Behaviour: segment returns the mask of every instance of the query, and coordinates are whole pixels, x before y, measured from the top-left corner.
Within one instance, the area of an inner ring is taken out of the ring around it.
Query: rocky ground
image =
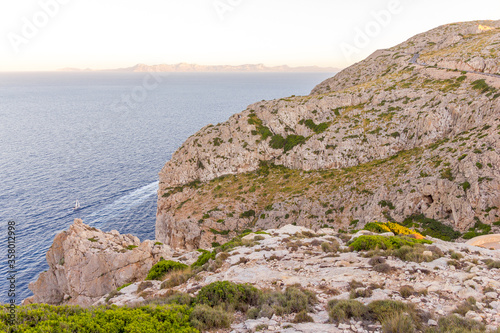
[[[356,236],[339,235],[331,229],[322,229],[317,233],[302,227],[288,225],[280,229],[268,230],[266,234],[251,234],[244,237],[249,246],[236,247],[230,251],[224,261],[210,271],[202,271],[185,283],[173,288],[161,288],[162,281],[136,282],[110,295],[103,296],[95,305],[106,304],[127,305],[138,304],[171,295],[173,291],[194,294],[204,286],[216,281],[228,281],[251,284],[260,289],[279,289],[298,284],[316,293],[319,302],[310,314],[314,323],[292,323],[293,316],[276,316],[245,320],[244,316],[238,314],[229,332],[254,332],[257,327],[263,331],[300,332],[380,332],[381,323],[364,321],[336,322],[329,321],[327,303],[332,299],[348,299],[353,297],[365,304],[378,300],[392,299],[413,303],[417,308],[429,313],[428,326],[437,325],[437,319],[455,311],[458,305],[472,297],[477,301],[474,308],[463,313],[465,317],[483,322],[492,330],[500,326],[500,303],[498,295],[500,288],[500,268],[489,269],[483,260],[487,259],[500,260],[500,251],[431,239],[434,246],[443,252],[443,256],[433,261],[419,263],[401,260],[394,257],[385,257],[386,263],[393,268],[388,272],[377,272],[369,262],[371,258],[363,256],[362,252],[352,252],[345,245],[347,240]],[[337,253],[325,253],[320,245],[335,240],[341,245]],[[197,252],[188,252],[174,259],[189,264],[195,261]],[[415,292],[410,295],[402,294],[402,286],[411,286]],[[353,291],[367,297],[356,297],[352,295]],[[366,289],[371,289],[370,295],[363,294]],[[359,233],[366,234],[366,230]],[[353,285],[354,280],[359,283]]]

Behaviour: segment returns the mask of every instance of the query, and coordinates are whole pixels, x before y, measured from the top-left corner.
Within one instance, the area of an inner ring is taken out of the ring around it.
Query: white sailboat
[[[76,200],[75,203],[75,207],[72,209],[75,210],[75,211],[80,209],[81,208],[80,204],[78,200]]]

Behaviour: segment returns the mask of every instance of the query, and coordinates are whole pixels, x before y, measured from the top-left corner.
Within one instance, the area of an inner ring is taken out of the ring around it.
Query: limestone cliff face
[[[156,228],[156,238],[174,247],[190,249],[209,245],[234,231],[250,227],[271,228],[293,222],[313,228],[326,224],[339,228],[391,217],[399,221],[416,213],[446,222],[463,231],[479,220],[488,224],[498,220],[499,182],[500,77],[484,75],[498,72],[498,47],[492,47],[500,37],[500,21],[479,21],[444,26],[414,37],[391,49],[381,50],[315,87],[310,95],[255,103],[222,124],[206,126],[186,141],[161,170]],[[482,73],[452,71],[458,69]]]
[[[120,235],[116,230],[106,233],[86,225],[80,219],[76,219],[74,223],[68,230],[57,235],[46,256],[49,266],[49,270],[41,273],[37,281],[30,283],[29,287],[35,295],[25,300],[25,303],[68,304],[90,305],[104,295],[124,284],[144,279],[152,265],[158,261],[161,256],[168,258],[172,253],[169,247],[156,244],[152,241],[145,241],[141,244],[137,237],[130,235]]]

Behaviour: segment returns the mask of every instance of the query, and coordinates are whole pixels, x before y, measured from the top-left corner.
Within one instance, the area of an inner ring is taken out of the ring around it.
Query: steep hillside
[[[474,232],[482,232],[498,220],[499,192],[500,78],[491,73],[498,73],[499,58],[495,56],[500,48],[500,21],[477,21],[443,26],[419,35],[391,49],[378,51],[363,61],[352,66],[315,87],[310,96],[296,96],[254,104],[222,124],[206,126],[184,143],[160,172],[156,234],[157,239],[175,247],[191,249],[210,246],[212,242],[222,242],[236,230],[251,228],[274,228],[291,223],[316,229],[325,226],[341,229],[356,228],[378,219],[390,219],[411,224],[428,234],[453,239],[460,235],[442,222],[462,232],[472,227]]]

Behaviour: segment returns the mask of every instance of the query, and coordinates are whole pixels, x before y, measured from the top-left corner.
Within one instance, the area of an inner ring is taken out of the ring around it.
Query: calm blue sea
[[[35,280],[40,272],[48,269],[45,254],[57,233],[68,228],[75,218],[82,218],[85,223],[107,231],[115,229],[122,233],[132,233],[142,240],[154,238],[158,172],[184,140],[207,124],[223,122],[231,115],[245,109],[247,105],[265,99],[308,94],[316,84],[333,75],[329,73],[161,74],[160,78],[143,73],[0,73],[0,233],[0,302],[7,302],[7,258],[7,221],[14,220],[17,225],[16,249],[18,274],[16,299],[18,303],[30,295],[28,283]],[[78,198],[83,209],[74,212],[72,208]]]

